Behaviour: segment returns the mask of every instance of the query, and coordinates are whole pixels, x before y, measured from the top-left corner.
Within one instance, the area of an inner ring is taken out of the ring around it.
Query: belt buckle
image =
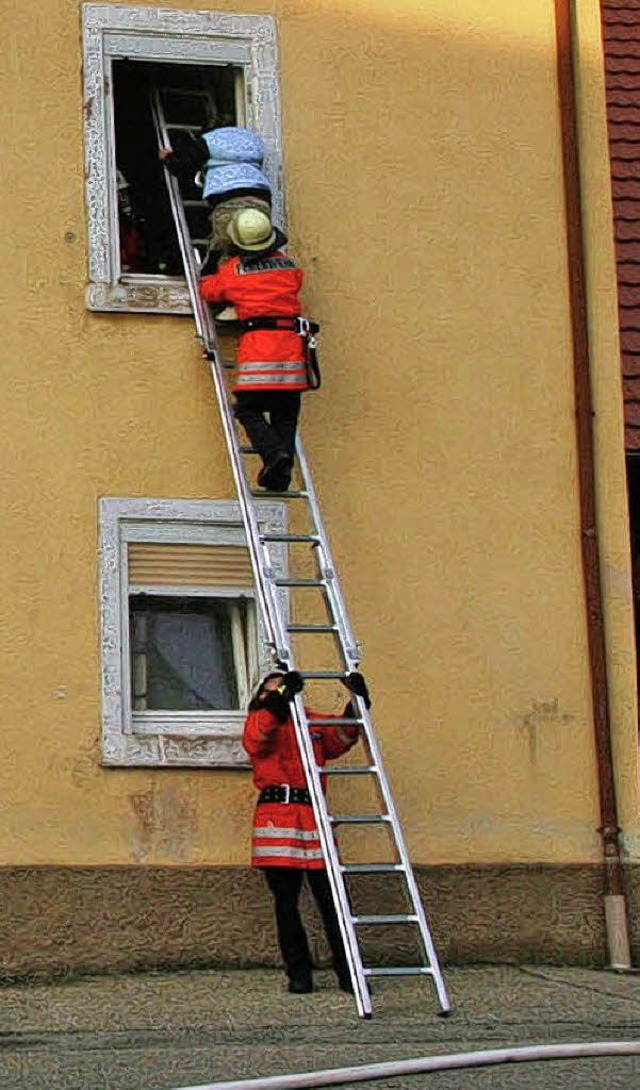
[[[289,784],[281,784],[280,787],[284,790],[285,796],[283,800],[284,803],[287,804],[290,802],[290,798],[291,788]]]
[[[297,332],[303,337],[309,337],[310,331],[310,324],[309,320],[305,317],[301,316],[296,316],[296,322],[298,326]]]

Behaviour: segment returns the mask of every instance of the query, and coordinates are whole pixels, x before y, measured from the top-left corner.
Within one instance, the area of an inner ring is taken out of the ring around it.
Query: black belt
[[[318,333],[320,328],[319,324],[301,317],[271,316],[254,316],[243,320],[239,324],[242,332],[248,332],[258,330],[282,330],[295,332],[302,336],[312,335]]]
[[[258,803],[294,803],[311,805],[311,798],[309,792],[306,788],[296,788],[284,783],[283,785],[271,786],[262,789],[258,798]]]

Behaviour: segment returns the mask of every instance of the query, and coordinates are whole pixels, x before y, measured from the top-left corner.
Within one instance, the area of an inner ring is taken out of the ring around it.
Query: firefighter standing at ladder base
[[[298,903],[305,875],[322,918],[340,988],[348,993],[353,991],[343,942],[335,909],[290,709],[290,701],[303,687],[302,676],[294,670],[288,673],[272,672],[263,680],[250,704],[243,737],[243,745],[251,760],[254,783],[259,792],[253,823],[252,866],[262,869],[274,899],[278,941],[289,982],[288,992],[302,994],[313,991],[312,962],[307,937],[299,912]],[[333,718],[305,709],[308,716],[316,763],[320,766],[348,751],[358,740],[359,729],[356,724],[313,728],[313,718]],[[353,671],[345,677],[344,684],[353,693],[362,697],[368,709],[371,704],[364,676]],[[340,719],[356,717],[358,713],[349,700]]]
[[[241,328],[236,361],[237,367],[232,388],[236,401],[234,412],[264,462],[256,483],[269,491],[286,491],[290,484],[295,452],[295,439],[302,391],[319,386],[314,336],[319,327],[301,316],[300,292],[304,273],[280,248],[287,240],[262,211],[246,208],[235,215],[227,230],[237,254],[222,264],[215,275],[203,277],[200,284],[201,297],[211,304],[230,304],[235,307]]]

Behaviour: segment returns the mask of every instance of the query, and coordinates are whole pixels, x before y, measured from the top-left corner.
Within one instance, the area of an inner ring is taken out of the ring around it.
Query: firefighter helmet
[[[276,232],[268,215],[257,209],[246,208],[237,212],[230,222],[228,228],[228,234],[235,246],[244,251],[255,252],[260,252],[271,248],[276,240]]]

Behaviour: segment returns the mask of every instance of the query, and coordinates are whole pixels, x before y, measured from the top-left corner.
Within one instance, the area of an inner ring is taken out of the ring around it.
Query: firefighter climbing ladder
[[[357,764],[335,764],[323,767],[322,777],[355,777],[372,781],[378,803],[376,812],[330,814],[315,758],[302,696],[295,696],[293,716],[327,870],[344,942],[359,1016],[367,1018],[373,1013],[369,981],[376,977],[402,976],[429,977],[434,985],[442,1015],[451,1010],[446,989],[368,711],[361,697],[352,698],[358,717],[345,719],[313,719],[313,727],[358,724],[365,759]],[[285,493],[267,493],[250,488],[244,461],[256,453],[239,442],[227,391],[226,368],[218,352],[214,319],[198,292],[198,266],[177,180],[165,173],[197,331],[209,362],[247,537],[259,603],[274,661],[288,670],[296,669],[292,643],[302,634],[334,640],[344,667],[340,670],[300,670],[304,678],[314,682],[341,678],[358,668],[359,649],[352,632],[322,521],[317,497],[300,438],[296,447],[297,471],[301,485]],[[416,964],[395,966],[364,965],[362,934],[397,925],[415,930]],[[352,876],[389,875],[401,883],[405,911],[380,913],[354,911],[349,883]],[[388,834],[395,858],[391,862],[343,863],[338,843],[338,832],[353,826],[382,827]],[[253,500],[258,495],[307,506],[310,533],[262,532]],[[303,579],[278,576],[270,549],[281,545],[310,547],[315,563],[315,577]],[[290,623],[282,594],[302,593],[314,586],[323,595],[327,623]],[[166,115],[164,88],[153,93],[154,114],[160,147],[170,145],[171,122]]]

